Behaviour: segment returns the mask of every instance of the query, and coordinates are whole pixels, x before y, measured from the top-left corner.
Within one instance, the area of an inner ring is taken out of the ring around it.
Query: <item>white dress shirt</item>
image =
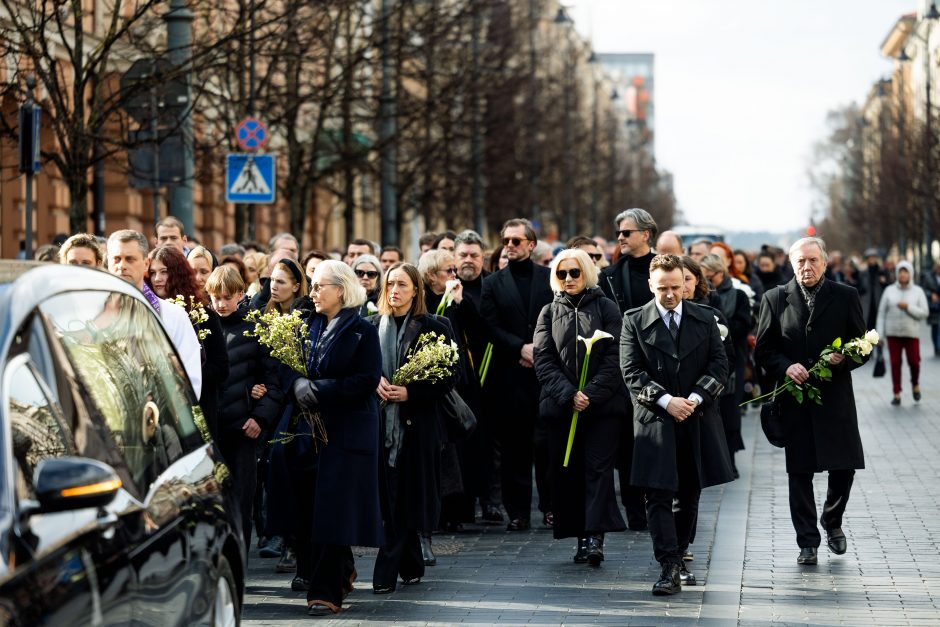
[[[669,325],[669,317],[670,311],[674,311],[676,324],[681,328],[681,324],[683,304],[681,300],[673,310],[668,310],[659,303],[658,301],[654,300],[655,306],[668,331]],[[674,397],[673,395],[666,393],[657,400],[657,404],[665,410],[669,403]],[[687,399],[700,405],[704,399],[698,394],[693,391]]]

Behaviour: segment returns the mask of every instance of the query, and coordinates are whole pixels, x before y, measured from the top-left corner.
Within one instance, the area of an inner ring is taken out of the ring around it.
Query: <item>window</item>
[[[29,364],[28,355],[21,355],[10,361],[5,374],[4,388],[8,391],[6,412],[11,426],[12,444],[16,491],[17,499],[35,498],[32,482],[34,469],[41,460],[52,457],[59,457],[73,454],[68,430],[57,407],[46,394]]]
[[[184,369],[155,315],[148,305],[130,296],[102,291],[86,291],[59,295],[44,302],[40,308],[54,336],[64,350],[80,384],[104,421],[114,443],[121,452],[139,494],[146,494],[150,483],[174,461],[203,443],[194,421],[192,396]]]

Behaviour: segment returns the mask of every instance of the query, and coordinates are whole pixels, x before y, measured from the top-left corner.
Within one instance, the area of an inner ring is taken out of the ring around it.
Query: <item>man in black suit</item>
[[[501,467],[503,503],[510,519],[507,529],[513,531],[528,529],[530,525],[532,486],[532,465],[535,460],[540,509],[544,514],[543,521],[550,526],[552,522],[549,491],[546,482],[547,460],[547,440],[536,440],[539,388],[533,367],[533,336],[539,313],[553,298],[549,280],[550,269],[532,263],[530,256],[537,242],[537,236],[530,222],[524,219],[511,219],[504,224],[501,232],[503,245],[509,260],[508,266],[484,279],[480,306],[482,316],[489,326],[494,346],[484,393],[497,424],[502,448]]]
[[[648,284],[650,263],[654,256],[650,246],[655,241],[657,230],[656,222],[647,211],[639,208],[631,208],[622,212],[616,217],[617,235],[621,255],[617,262],[602,271],[599,283],[606,296],[618,304],[621,314],[650,302],[653,297]],[[621,432],[620,450],[618,457],[618,473],[620,477],[621,500],[626,510],[628,527],[636,531],[645,530],[647,525],[643,492],[629,484],[630,470],[632,464],[633,432],[629,424]]]
[[[635,441],[631,479],[633,484],[645,488],[646,511],[655,557],[662,567],[661,575],[651,591],[655,595],[676,594],[683,584],[695,586],[695,577],[686,567],[683,558],[697,519],[699,496],[702,488],[731,481],[733,476],[717,403],[728,376],[728,362],[712,309],[682,301],[683,274],[680,257],[672,255],[657,255],[651,262],[649,284],[655,299],[643,307],[631,310],[624,317],[620,348],[621,371],[633,398]]]
[[[856,469],[864,469],[864,457],[858,426],[851,371],[861,365],[834,352],[830,357],[832,377],[829,381],[810,381],[820,389],[822,405],[808,400],[800,404],[787,392],[777,397],[783,419],[792,427],[785,449],[791,517],[800,549],[798,564],[815,565],[821,537],[817,524],[813,482],[814,473],[828,470],[828,490],[820,522],[827,534],[827,544],[833,553],[841,555],[847,551],[847,542],[841,526]],[[823,350],[839,337],[845,343],[867,333],[862,305],[856,288],[824,279],[827,257],[824,241],[818,238],[804,238],[794,243],[788,255],[796,274],[792,280],[767,292],[762,299],[755,354],[757,362],[778,384],[787,376],[800,385],[809,380],[808,372]]]

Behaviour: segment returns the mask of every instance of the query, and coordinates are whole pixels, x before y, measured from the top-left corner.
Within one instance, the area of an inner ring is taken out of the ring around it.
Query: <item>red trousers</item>
[[[888,344],[893,390],[894,394],[901,394],[901,380],[902,351],[906,352],[907,360],[911,373],[911,382],[914,387],[919,386],[920,361],[919,338],[889,336],[887,340]]]

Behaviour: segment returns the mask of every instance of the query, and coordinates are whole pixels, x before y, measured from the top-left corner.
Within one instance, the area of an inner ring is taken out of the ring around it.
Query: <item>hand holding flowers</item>
[[[393,398],[389,396],[397,388],[404,388],[413,383],[423,381],[434,383],[443,380],[451,375],[458,360],[458,347],[454,341],[448,341],[444,335],[430,332],[421,335],[409,353],[407,361],[395,372],[390,383],[384,380],[385,387],[384,391],[380,381],[379,393],[383,400],[383,407],[388,401],[401,402],[408,399],[406,390],[403,398]]]
[[[601,330],[596,330],[591,338],[586,338],[579,335],[577,340],[585,343],[586,351],[581,370],[578,390],[574,398],[574,409],[569,430],[569,434],[563,466],[568,467],[571,452],[580,412],[586,410],[589,403],[589,399],[582,391],[587,383],[588,367],[590,357],[594,344],[599,341],[605,339],[613,339],[612,335]]]

